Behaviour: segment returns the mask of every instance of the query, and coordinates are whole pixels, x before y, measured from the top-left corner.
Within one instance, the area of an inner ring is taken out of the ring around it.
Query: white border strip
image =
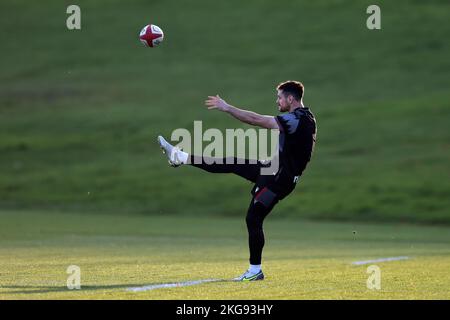
[[[195,285],[210,282],[224,281],[221,279],[205,279],[203,280],[198,280],[182,282],[174,283],[167,283],[151,285],[140,287],[135,287],[127,288],[127,291],[135,292],[139,292],[148,291],[161,288],[167,288],[182,287]]]
[[[407,256],[399,256],[397,257],[393,257],[381,258],[372,260],[358,261],[352,262],[352,265],[362,265],[371,263],[384,262],[391,261],[406,260],[410,258]]]

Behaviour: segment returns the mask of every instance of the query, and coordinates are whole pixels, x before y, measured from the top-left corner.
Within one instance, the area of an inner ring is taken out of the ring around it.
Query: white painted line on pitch
[[[407,256],[399,256],[397,257],[391,257],[376,259],[372,260],[360,261],[352,262],[353,265],[362,265],[371,263],[384,262],[391,261],[406,260],[410,258]]]
[[[223,279],[203,279],[205,280],[200,280],[188,281],[184,282],[159,284],[151,285],[140,287],[135,287],[127,288],[127,291],[137,292],[148,291],[161,288],[167,288],[182,287],[195,285],[204,283],[211,282],[223,281]]]

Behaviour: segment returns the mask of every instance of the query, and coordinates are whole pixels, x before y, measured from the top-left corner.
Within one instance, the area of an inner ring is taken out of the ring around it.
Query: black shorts
[[[272,175],[260,175],[251,191],[252,196],[253,195],[254,199],[262,203],[268,207],[272,202],[281,200],[291,193],[295,188],[296,183],[285,184],[281,184],[276,180],[276,176]]]

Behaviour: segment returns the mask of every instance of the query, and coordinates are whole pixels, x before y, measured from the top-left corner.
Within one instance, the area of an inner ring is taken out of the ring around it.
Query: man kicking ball
[[[235,158],[215,159],[191,155],[170,144],[162,137],[158,136],[158,142],[166,155],[171,166],[177,167],[183,164],[188,164],[213,173],[234,173],[256,184],[251,191],[252,197],[247,213],[246,220],[249,238],[250,264],[248,270],[233,280],[240,281],[247,281],[264,280],[264,275],[261,268],[262,253],[265,242],[263,228],[263,221],[277,203],[293,191],[298,180],[311,158],[315,143],[316,131],[316,122],[314,116],[308,108],[304,106],[302,101],[304,90],[303,84],[296,81],[286,81],[277,86],[277,100],[278,110],[284,114],[273,116],[262,115],[232,106],[218,96],[209,96],[205,103],[208,109],[216,109],[229,114],[241,122],[269,129],[278,129],[280,132],[278,144],[278,165],[273,174],[262,174],[263,169],[270,167],[270,163],[258,161],[255,163],[247,159],[241,161]]]

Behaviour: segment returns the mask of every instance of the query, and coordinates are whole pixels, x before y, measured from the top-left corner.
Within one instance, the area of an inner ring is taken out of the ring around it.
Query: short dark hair
[[[291,95],[293,96],[295,100],[299,101],[302,99],[304,91],[304,86],[301,82],[297,81],[292,81],[291,80],[284,82],[280,83],[277,87],[277,91],[278,90],[282,91],[285,96]]]

